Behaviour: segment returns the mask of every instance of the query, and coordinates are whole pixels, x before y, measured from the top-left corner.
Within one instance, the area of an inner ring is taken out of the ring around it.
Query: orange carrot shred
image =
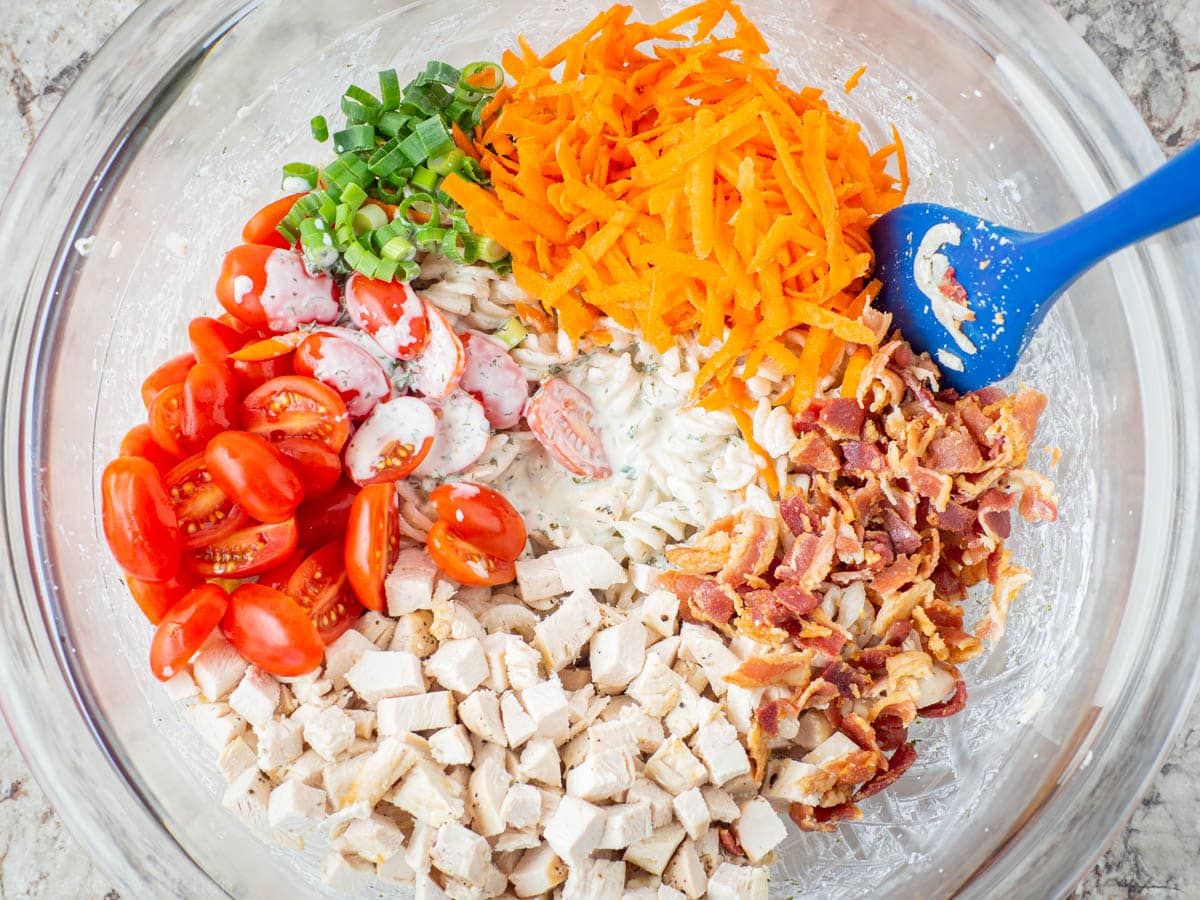
[[[867,70],[867,65],[863,64],[848,78],[844,85],[844,92],[847,94],[851,93],[858,84],[861,78]]]

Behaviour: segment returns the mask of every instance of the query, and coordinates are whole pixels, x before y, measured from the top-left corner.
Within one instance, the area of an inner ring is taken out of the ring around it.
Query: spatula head
[[[870,233],[876,256],[876,276],[882,283],[879,307],[893,315],[894,324],[917,351],[927,351],[943,370],[942,386],[965,392],[999,381],[1011,373],[1049,303],[1026,253],[1033,235],[1000,226],[959,210],[934,204],[906,204],[878,219]]]

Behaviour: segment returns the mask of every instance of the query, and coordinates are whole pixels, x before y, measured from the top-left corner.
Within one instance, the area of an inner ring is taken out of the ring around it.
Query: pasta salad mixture
[[[916,762],[909,726],[962,711],[969,691],[961,666],[1002,635],[1009,608],[1030,577],[1004,549],[1014,520],[1055,521],[1054,485],[1025,464],[1047,400],[1034,390],[942,391],[936,364],[913,351],[872,303],[870,222],[902,201],[908,182],[901,141],[874,153],[812,87],[796,92],[779,82],[759,33],[730,0],[706,0],[658,23],[638,23],[618,5],[542,56],[523,41],[498,64],[431,64],[403,87],[394,69],[381,73],[378,95],[352,85],[342,98],[343,130],[313,118],[313,137],[334,144],[332,162],[284,166],[284,197],[255,214],[223,264],[216,292],[225,314],[190,322],[191,352],[164,363],[142,385],[148,420],[131,430],[101,477],[105,535],[135,599],[155,628],[150,667],[217,755],[227,806],[277,842],[296,849],[328,843],[321,874],[334,890],[353,895],[377,880],[412,885],[418,897],[766,898],[771,864],[790,833],[833,831]],[[991,592],[986,614],[968,623],[963,603],[974,586]]]

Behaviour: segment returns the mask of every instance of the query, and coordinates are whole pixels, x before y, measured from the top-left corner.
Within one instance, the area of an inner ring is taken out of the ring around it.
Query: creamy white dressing
[[[976,353],[976,346],[962,331],[962,322],[973,319],[974,315],[968,304],[956,303],[942,293],[941,287],[950,267],[948,258],[939,250],[946,245],[956,246],[960,244],[962,236],[961,228],[952,223],[939,223],[927,231],[918,248],[914,263],[914,277],[917,287],[929,299],[932,311],[940,324],[951,334],[957,344],[966,353]]]
[[[435,408],[437,427],[433,444],[428,454],[413,474],[418,477],[443,478],[457,473],[475,463],[486,450],[491,433],[490,427],[481,404],[464,391],[456,390]]]
[[[343,393],[356,392],[356,396],[347,404],[348,413],[356,418],[367,415],[378,401],[390,392],[390,385],[380,365],[364,351],[346,341],[335,339],[326,339],[321,342],[321,356],[313,370],[314,377]]]
[[[233,280],[233,289],[234,303],[238,305],[242,304],[246,295],[254,289],[254,283],[252,277],[245,275],[237,275]]]
[[[313,277],[305,270],[301,257],[289,251],[277,250],[268,256],[265,265],[266,282],[259,298],[271,330],[281,333],[294,331],[302,324],[315,322],[332,323],[338,318],[339,306],[333,295],[331,277],[324,275]],[[235,298],[239,303],[238,286],[235,278]]]

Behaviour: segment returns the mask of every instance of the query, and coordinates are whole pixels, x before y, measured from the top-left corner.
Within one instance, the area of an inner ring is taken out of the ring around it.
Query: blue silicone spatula
[[[917,351],[928,351],[943,369],[942,386],[965,392],[983,387],[1010,375],[1050,307],[1077,278],[1101,260],[1131,244],[1200,215],[1200,144],[1186,149],[1142,181],[1079,218],[1047,233],[1030,233],[1007,228],[951,207],[925,203],[905,204],[881,217],[870,229],[876,256],[876,276],[882,283],[879,307],[893,314],[893,322]]]

